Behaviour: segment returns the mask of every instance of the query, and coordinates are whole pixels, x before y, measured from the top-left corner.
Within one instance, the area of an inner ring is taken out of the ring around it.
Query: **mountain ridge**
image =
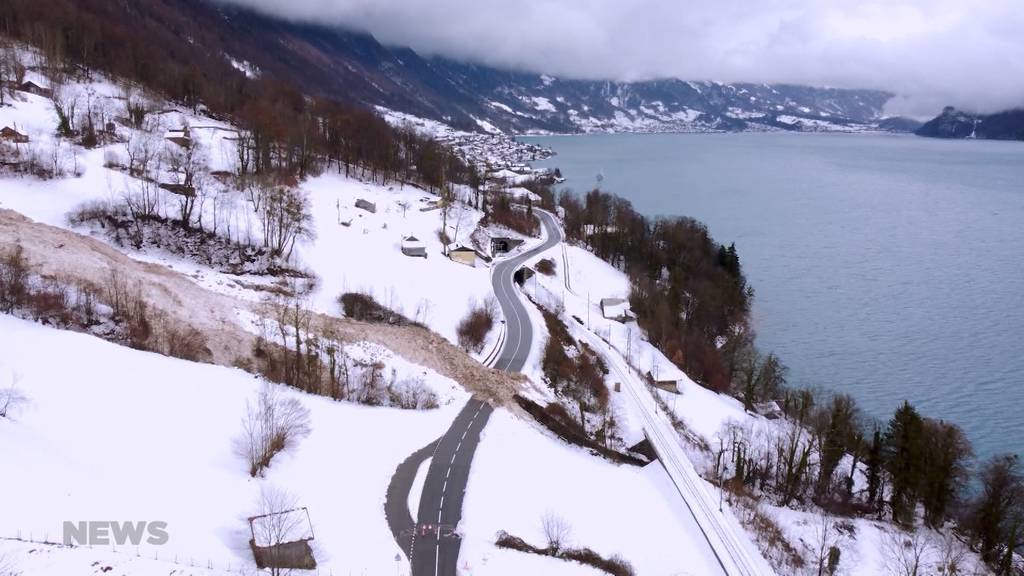
[[[938,116],[922,125],[915,133],[920,136],[949,139],[965,139],[1024,140],[1024,107],[991,114],[978,114],[966,112],[948,105]]]
[[[877,128],[885,104],[893,95],[884,91],[820,88],[782,84],[777,85],[664,79],[635,82],[561,79],[546,75],[494,68],[437,57],[422,57],[410,48],[384,46],[369,33],[277,20],[243,8],[210,3],[205,0],[163,0],[187,10],[205,12],[205,25],[214,28],[225,44],[224,53],[252,68],[246,72],[284,78],[313,93],[357,102],[370,107],[380,106],[446,123],[463,130],[525,134],[603,132],[814,131],[858,131]]]

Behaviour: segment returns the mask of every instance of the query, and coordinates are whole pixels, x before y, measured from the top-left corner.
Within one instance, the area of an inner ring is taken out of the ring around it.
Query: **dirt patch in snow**
[[[256,336],[239,323],[239,311],[262,315],[262,304],[232,298],[203,288],[185,275],[162,265],[135,260],[102,241],[59,228],[38,223],[10,209],[0,209],[0,245],[20,244],[34,271],[44,276],[61,277],[86,281],[101,287],[109,280],[112,270],[116,270],[131,283],[138,282],[148,305],[184,326],[192,327],[205,334],[214,364],[232,366],[251,355]],[[484,367],[439,335],[419,327],[369,324],[318,314],[318,320],[348,342],[369,341],[387,348],[408,360],[431,369],[458,382],[471,391],[498,405],[513,406],[512,397],[522,386],[525,378]]]

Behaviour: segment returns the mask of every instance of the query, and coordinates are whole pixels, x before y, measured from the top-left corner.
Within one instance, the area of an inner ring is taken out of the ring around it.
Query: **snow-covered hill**
[[[279,325],[261,314],[261,303],[283,286],[268,270],[227,269],[178,250],[157,233],[139,246],[114,235],[109,227],[67,217],[80,206],[108,207],[132,200],[147,183],[124,168],[133,146],[144,143],[172,160],[178,145],[166,139],[188,126],[192,151],[203,151],[205,172],[232,172],[236,128],[162,101],[152,124],[138,129],[116,119],[101,143],[90,150],[57,135],[53,100],[20,91],[0,112],[0,125],[14,125],[30,141],[11,145],[13,164],[0,178],[0,233],[5,250],[20,242],[40,283],[46,277],[103,283],[114,267],[123,277],[139,281],[152,310],[202,329],[218,326],[214,353],[201,364],[118,346],[89,334],[64,331],[0,314],[0,390],[13,386],[25,400],[0,421],[0,460],[17,474],[0,474],[0,493],[5,495],[0,516],[0,566],[24,573],[90,573],[114,570],[125,575],[253,573],[245,519],[257,513],[262,488],[284,488],[309,510],[321,573],[389,573],[408,570],[383,517],[384,495],[393,471],[406,456],[442,434],[470,392],[509,396],[522,382],[486,369],[443,340],[426,334],[338,321],[339,336],[357,371],[377,370],[393,382],[413,381],[432,391],[441,407],[430,410],[403,410],[341,402],[270,384],[232,365],[246,365],[252,339]],[[372,184],[331,171],[295,185],[308,203],[313,233],[298,240],[288,266],[313,272],[319,279],[305,304],[327,320],[342,315],[336,299],[341,292],[362,291],[455,342],[455,327],[470,305],[490,295],[490,270],[482,259],[474,268],[445,258],[438,233],[446,221],[448,238],[471,245],[482,214],[462,201],[442,215],[434,194],[414,186]],[[594,573],[579,565],[495,549],[493,527],[506,526],[540,542],[527,528],[564,494],[575,493],[575,501],[561,512],[580,529],[576,542],[659,570],[687,560],[682,553],[655,563],[661,541],[692,536],[678,509],[657,512],[657,522],[643,521],[663,499],[657,470],[624,469],[564,444],[518,413],[499,411],[495,431],[487,438],[488,469],[476,483],[481,495],[467,509],[467,559],[490,575],[520,574],[528,566],[548,574]],[[310,410],[310,435],[273,459],[263,478],[252,478],[235,449],[246,407],[268,385]],[[232,243],[259,245],[260,219],[244,192],[215,179],[188,223]],[[62,522],[100,519],[166,521],[170,540],[163,546],[69,548],[41,543],[61,541]],[[123,114],[125,86],[96,74],[89,81],[63,83],[62,92],[114,120]],[[511,513],[493,494],[512,492],[510,466],[525,476],[558,478],[549,491]],[[616,515],[630,511],[630,538],[619,541],[620,521],[586,513],[589,501],[616,491]],[[179,219],[180,195],[152,188],[155,221]],[[415,234],[426,248],[426,259],[402,255],[402,239]],[[518,456],[497,466],[507,442],[515,443]],[[44,179],[20,169],[35,162],[47,166]],[[543,469],[528,460],[534,449],[547,454]],[[153,179],[172,177],[170,164],[161,164]],[[585,476],[596,484],[582,492],[576,482]],[[481,357],[493,349],[498,331],[493,331]]]
[[[386,108],[445,123],[463,130],[480,132],[531,133],[710,131],[773,130],[808,131],[866,129],[882,116],[883,106],[893,95],[875,90],[849,90],[800,86],[713,82],[714,78],[656,79],[634,82],[561,78],[421,55],[406,47],[381,45],[371,34],[274,19],[228,3],[209,0],[167,0],[157,3],[82,4],[80,9],[94,14],[99,21],[127,28],[139,28],[143,24],[160,34],[162,43],[188,44],[198,52],[223,61],[222,71],[250,78],[277,79],[314,95]]]
[[[311,411],[311,434],[294,449],[277,457],[263,479],[249,478],[244,461],[234,454],[233,440],[240,435],[243,412],[264,384],[241,370],[192,363],[116,346],[93,337],[56,330],[0,314],[0,385],[7,387],[15,376],[27,402],[11,419],[0,419],[0,450],[6,470],[19,472],[0,475],[0,493],[5,494],[0,524],[0,537],[60,541],[62,522],[89,520],[143,520],[168,522],[168,544],[92,551],[83,560],[126,565],[137,555],[163,561],[165,574],[176,568],[171,562],[216,568],[215,574],[252,566],[245,518],[257,512],[261,486],[273,486],[288,490],[310,511],[323,571],[391,573],[398,550],[381,512],[385,488],[397,463],[428,439],[442,433],[467,395],[460,387],[426,369],[397,361],[396,369],[422,375],[448,399],[448,405],[434,411],[410,411],[359,406],[281,389]],[[54,573],[34,564],[33,556],[15,558],[24,573]],[[90,567],[84,562],[63,574],[86,573]],[[0,543],[0,555],[11,548]]]

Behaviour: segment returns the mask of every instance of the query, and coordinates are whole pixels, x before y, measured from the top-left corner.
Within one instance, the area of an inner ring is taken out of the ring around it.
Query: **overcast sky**
[[[409,46],[424,54],[436,54],[536,72],[581,78],[630,80],[666,77],[699,80],[774,82],[887,89],[899,94],[889,112],[931,117],[947,104],[983,112],[1024,105],[1024,0],[354,0],[226,0],[290,19],[337,25],[369,31],[386,44]]]

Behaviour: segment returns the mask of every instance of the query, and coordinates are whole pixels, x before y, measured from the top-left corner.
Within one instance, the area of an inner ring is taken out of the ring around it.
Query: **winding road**
[[[483,429],[494,408],[475,396],[462,409],[444,436],[416,452],[398,467],[389,487],[385,509],[392,532],[411,563],[413,576],[457,576],[461,540],[456,531],[460,519],[471,463]],[[643,429],[694,521],[722,573],[726,576],[770,576],[775,573],[750,541],[731,512],[720,510],[716,500],[685,454],[671,423],[659,411],[653,397],[621,356],[595,334],[581,329],[580,334],[594,349],[602,352],[641,416]],[[520,254],[496,262],[492,270],[492,285],[505,319],[505,336],[499,352],[493,356],[493,367],[507,371],[521,371],[528,361],[533,342],[533,330],[526,305],[514,282],[515,273],[526,261],[562,242],[561,230],[551,213],[535,210],[546,232],[544,242]],[[410,518],[407,499],[418,469],[429,456],[431,460],[419,504],[417,519]]]
[[[444,436],[413,454],[400,465],[393,476],[387,492],[385,511],[390,528],[397,542],[410,561],[413,576],[457,576],[461,540],[456,531],[462,512],[462,504],[468,481],[470,466],[483,429],[493,409],[486,401],[473,397],[462,409]],[[544,242],[519,254],[496,262],[492,270],[492,285],[505,319],[505,339],[493,367],[507,371],[520,371],[525,366],[532,348],[533,332],[528,311],[514,284],[514,274],[526,261],[562,242],[561,230],[551,213],[535,210],[546,232]],[[429,456],[430,462],[423,488],[416,520],[410,516],[407,500],[418,469]]]
[[[514,272],[531,258],[559,244],[563,240],[561,229],[551,214],[540,210],[534,210],[546,232],[546,237],[542,244],[519,255],[497,262],[493,268],[492,279],[493,290],[505,317],[506,327],[506,340],[502,351],[494,365],[497,369],[516,372],[521,371],[527,362],[532,345],[533,332],[529,314],[514,285]]]

